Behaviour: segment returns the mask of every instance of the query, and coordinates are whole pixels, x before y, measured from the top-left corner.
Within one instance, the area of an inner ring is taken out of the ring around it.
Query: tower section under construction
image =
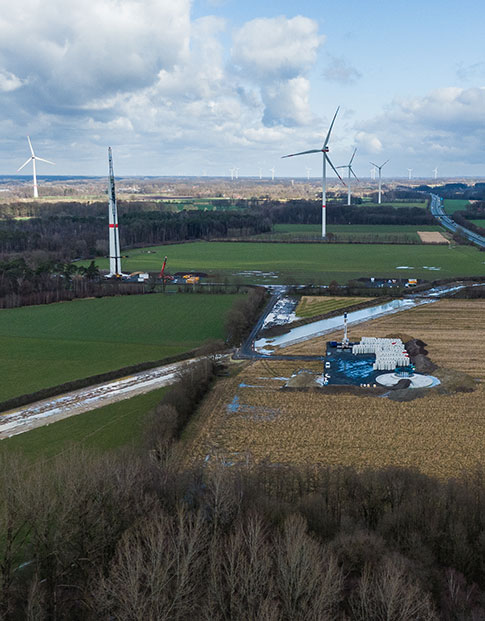
[[[112,154],[112,150],[110,146],[108,149],[109,169],[109,250],[110,270],[109,277],[122,278],[120,247],[119,236],[118,219],[116,198]]]

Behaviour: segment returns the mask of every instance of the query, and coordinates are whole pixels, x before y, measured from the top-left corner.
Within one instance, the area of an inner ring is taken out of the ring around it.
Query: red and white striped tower
[[[109,276],[118,278],[122,277],[119,236],[118,221],[115,186],[112,157],[112,150],[110,146],[108,149],[109,167],[109,249],[110,271]]]

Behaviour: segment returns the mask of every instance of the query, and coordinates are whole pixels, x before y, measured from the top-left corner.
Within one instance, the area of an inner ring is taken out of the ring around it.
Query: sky
[[[439,176],[485,176],[485,49],[482,43],[485,5],[474,0],[451,1],[423,0],[349,0],[345,2],[329,0],[82,0],[0,0],[0,174],[13,174],[29,155],[26,135],[30,135],[36,154],[57,164],[38,164],[39,174],[74,175],[106,175],[108,146],[112,146],[116,175],[191,175],[228,176],[231,168],[239,167],[239,176],[269,176],[273,166],[277,176],[299,177],[320,175],[321,155],[282,159],[281,155],[320,147],[335,111],[340,106],[330,143],[330,156],[335,166],[346,164],[356,147],[355,172],[362,177],[370,176],[370,160],[379,164],[389,159],[383,176],[406,177],[410,167],[416,177],[431,177],[436,166]]]

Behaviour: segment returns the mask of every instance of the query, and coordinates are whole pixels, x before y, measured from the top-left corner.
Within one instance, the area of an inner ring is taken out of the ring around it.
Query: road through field
[[[41,401],[4,413],[0,415],[0,440],[72,416],[82,413],[172,384],[177,380],[178,373],[183,367],[194,363],[198,358],[148,370],[117,380],[78,390],[50,399]]]

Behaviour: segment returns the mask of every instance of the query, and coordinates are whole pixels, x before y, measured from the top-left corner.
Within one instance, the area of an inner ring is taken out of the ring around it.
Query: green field
[[[479,227],[485,228],[485,219],[474,219],[472,220],[469,221]]]
[[[153,294],[149,295],[127,296],[84,300],[39,306],[0,310],[0,401],[18,395],[145,361],[156,360],[195,348],[208,339],[220,339],[224,337],[224,317],[238,297],[233,295],[179,294],[174,295]]]
[[[99,450],[104,451],[131,445],[139,445],[143,437],[143,426],[147,413],[158,404],[166,388],[162,388],[157,390],[112,404],[41,427],[0,441],[0,451],[13,452],[20,452],[30,459],[34,460],[51,458],[73,447]]]
[[[333,280],[343,283],[358,277],[417,277],[432,280],[445,277],[481,275],[485,274],[484,255],[473,247],[461,246],[338,244],[210,242],[191,243],[140,249],[130,251],[129,256],[123,263],[123,269],[130,272],[137,270],[158,271],[162,259],[167,253],[171,272],[197,270],[208,272],[213,279],[237,275],[242,282],[269,282],[328,283]],[[96,261],[101,269],[108,269],[108,259],[100,259]],[[440,267],[440,270],[429,270],[424,267]],[[409,266],[414,269],[395,269],[403,266]],[[253,274],[256,270],[266,274]]]
[[[392,207],[396,208],[407,207],[413,207],[426,208],[428,202],[427,200],[421,201],[413,201],[409,202],[403,201],[388,202],[384,202],[380,204],[368,201],[364,200],[361,206],[364,207],[375,207],[379,208],[384,207]]]
[[[448,214],[452,214],[456,211],[466,210],[470,205],[470,201],[468,200],[448,199],[444,199],[444,211]]]
[[[325,314],[339,309],[346,308],[359,304],[368,299],[369,298],[347,298],[308,297],[303,297],[295,310],[295,313],[297,317],[307,318]]]
[[[373,241],[395,243],[421,243],[417,231],[442,231],[441,227],[437,225],[425,225],[419,226],[409,225],[328,225],[327,231],[343,241],[358,239],[369,243]],[[321,239],[321,224],[274,224],[273,232],[255,236],[259,239],[270,239],[286,241],[297,238],[302,239]]]

